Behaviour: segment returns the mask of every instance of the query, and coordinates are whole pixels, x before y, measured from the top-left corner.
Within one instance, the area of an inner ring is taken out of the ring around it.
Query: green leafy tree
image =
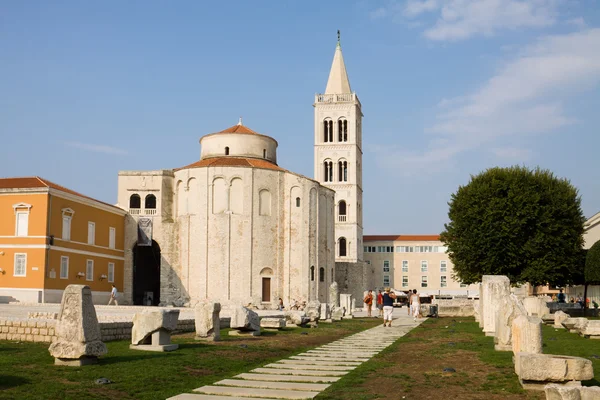
[[[586,253],[585,262],[585,272],[584,274],[585,278],[584,299],[584,317],[586,314],[586,310],[585,310],[588,306],[587,301],[587,292],[589,284],[600,284],[600,241],[596,241],[592,246]]]
[[[575,270],[581,267],[581,252],[583,241],[583,226],[585,222],[577,190],[568,180],[555,177],[550,171],[515,166],[507,168],[492,168],[472,177],[468,184],[460,187],[451,197],[449,204],[449,221],[440,237],[448,248],[449,257],[454,264],[454,278],[467,284],[481,281],[482,275],[507,275],[512,283],[528,282],[534,285],[565,285],[573,282]]]

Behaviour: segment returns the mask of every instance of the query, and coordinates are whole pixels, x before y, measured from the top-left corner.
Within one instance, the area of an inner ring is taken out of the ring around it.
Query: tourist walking
[[[373,297],[372,290],[369,290],[367,294],[364,299],[364,303],[366,304],[367,308],[368,317],[372,317],[372,311]]]
[[[413,316],[414,321],[416,321],[418,316],[419,318],[420,316],[420,298],[418,294],[416,288],[415,290],[414,288],[413,293],[410,297],[409,302],[410,300],[410,305],[411,313]]]
[[[278,306],[278,310],[281,311],[285,310],[284,309],[283,301],[282,298],[279,298]]]
[[[391,327],[393,316],[393,309],[394,299],[396,299],[396,295],[393,291],[392,293],[390,288],[386,288],[384,293],[382,297],[383,297],[383,305],[384,321],[383,326],[386,327],[386,322],[388,327]]]
[[[116,286],[113,283],[111,292],[110,297],[108,304],[109,306],[114,300],[115,305],[119,306],[118,305],[117,297],[118,293]]]
[[[558,303],[565,303],[565,294],[563,293],[563,289],[561,289],[560,288],[559,293],[557,296]]]
[[[382,291],[380,290],[378,291],[377,300],[377,307],[379,311],[379,317],[383,317],[384,316],[383,311],[383,298]]]

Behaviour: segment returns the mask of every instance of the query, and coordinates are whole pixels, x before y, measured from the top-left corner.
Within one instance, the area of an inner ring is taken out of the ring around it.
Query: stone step
[[[289,399],[298,400],[311,399],[317,396],[318,392],[287,390],[270,389],[248,388],[217,386],[213,386],[208,385],[193,390],[199,392],[206,394],[210,394],[224,396],[235,396],[249,398],[254,398],[258,397],[262,398],[281,399]]]
[[[326,371],[304,370],[281,369],[265,368],[256,368],[256,369],[249,371],[255,373],[273,374],[284,375],[294,375],[317,376],[342,376],[348,373],[344,371]]]
[[[195,394],[183,393],[185,394],[180,394],[173,397],[168,398],[167,400],[248,400],[248,397],[226,396],[226,397],[218,395]],[[259,398],[255,397],[251,400],[271,400],[273,399]]]
[[[313,360],[315,361],[307,360],[303,360],[286,359],[277,361],[279,363],[297,365],[303,364],[306,365],[313,365],[336,366],[357,366],[362,364],[362,362],[338,361],[332,360],[334,361],[327,361]]]
[[[337,381],[341,378],[337,377],[317,376],[304,376],[284,375],[268,374],[246,373],[242,373],[234,377],[247,380],[269,381],[276,382],[298,382],[321,383],[332,383]]]
[[[309,353],[307,352],[299,354],[299,356],[304,356],[322,358],[334,358],[340,360],[348,359],[352,359],[358,361],[367,361],[372,356],[356,355],[349,354],[347,355],[338,353],[340,352],[330,353],[325,352]]]
[[[315,383],[285,382],[260,381],[256,380],[225,379],[214,383],[214,385],[221,386],[231,386],[251,388],[279,389],[288,390],[313,391],[322,391],[329,387],[329,384]]]
[[[338,350],[318,349],[310,350],[306,353],[315,354],[321,354],[347,356],[368,357],[372,357],[379,352],[363,352],[347,350]]]
[[[314,365],[302,364],[300,365],[280,363],[271,363],[264,366],[269,368],[292,369],[318,370],[329,371],[327,370],[336,371],[350,371],[356,368],[355,366],[341,366],[319,365]]]
[[[317,361],[340,362],[345,362],[349,361],[354,362],[358,362],[362,363],[368,360],[363,358],[344,358],[322,357],[318,355],[311,354],[313,355],[304,355],[292,356],[289,358],[294,360]]]

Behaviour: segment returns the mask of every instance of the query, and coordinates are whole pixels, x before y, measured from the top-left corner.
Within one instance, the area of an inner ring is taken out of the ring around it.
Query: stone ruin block
[[[284,315],[286,319],[286,327],[297,327],[306,325],[310,320],[304,311],[285,311]]]
[[[106,345],[101,340],[101,333],[95,309],[92,300],[92,295],[90,287],[86,285],[68,285],[63,294],[58,320],[55,330],[57,338],[49,347],[49,352],[55,359],[55,365],[79,366],[98,363],[98,357],[107,353]]]
[[[513,320],[512,327],[512,349],[514,354],[521,353],[542,353],[542,320],[538,317],[520,315]]]
[[[135,314],[133,320],[132,339],[131,349],[139,350],[165,352],[176,350],[179,345],[171,343],[171,333],[176,329],[180,311],[178,310],[169,310],[159,309],[157,310],[144,310],[143,312]]]
[[[339,291],[338,285],[335,281],[330,285],[329,290],[329,304],[330,302],[332,308],[338,307],[340,306]]]
[[[331,309],[330,305],[327,303],[321,303],[320,316],[321,323],[322,322],[332,322]]]
[[[571,317],[570,316],[562,311],[558,310],[560,311],[557,311],[553,314],[554,318],[554,322],[553,327],[558,329],[562,329],[566,328],[561,324],[567,319]]]
[[[198,303],[195,308],[195,318],[196,340],[216,341],[220,341],[220,319],[221,303]]]
[[[310,321],[316,321],[320,319],[321,309],[321,303],[318,301],[314,300],[309,302],[305,310],[306,314],[310,319]]]
[[[480,301],[482,304],[482,309],[483,331],[488,336],[495,336],[495,330],[496,324],[495,320],[498,308],[500,306],[502,298],[508,297],[510,294],[510,282],[507,276],[487,275],[482,276],[482,286],[480,294]]]
[[[528,296],[522,300],[523,305],[527,311],[528,315],[533,316],[537,316],[541,318],[545,315],[550,314],[550,309],[548,308],[546,298],[542,297]]]
[[[579,333],[585,329],[589,321],[585,318],[580,317],[578,318],[568,318],[562,321],[562,325],[572,333]]]
[[[260,319],[260,324],[261,328],[268,329],[273,329],[280,330],[286,327],[286,318],[281,318],[268,317]]]
[[[344,318],[345,314],[345,308],[343,307],[336,307],[332,312],[332,320],[336,321],[340,321]]]
[[[588,320],[588,322],[582,330],[580,330],[580,335],[587,338],[594,339],[600,339],[600,320]]]
[[[340,293],[340,307],[346,308],[345,309],[345,313],[344,318],[352,318],[352,294],[346,294],[342,293],[341,295]]]
[[[260,319],[257,313],[242,306],[234,306],[232,311],[230,327],[234,330],[229,330],[229,335],[238,335],[259,336],[261,332]]]
[[[549,384],[544,387],[546,398],[546,400],[596,400],[600,399],[600,387],[596,386],[590,387],[566,386],[555,384]]]
[[[480,306],[480,300],[474,300],[473,302],[474,312],[474,316],[475,320],[479,325],[481,329],[482,327],[481,323]]]
[[[527,313],[519,299],[512,293],[509,297],[503,298],[497,312],[498,312],[496,319],[496,330],[495,328],[496,335],[494,339],[495,343],[495,349],[498,351],[512,351],[512,324],[515,319],[520,316],[526,316]]]
[[[515,353],[515,371],[524,389],[543,390],[546,384],[553,383],[565,386],[581,386],[581,381],[592,379],[594,376],[592,362],[584,358],[558,355],[522,353]]]

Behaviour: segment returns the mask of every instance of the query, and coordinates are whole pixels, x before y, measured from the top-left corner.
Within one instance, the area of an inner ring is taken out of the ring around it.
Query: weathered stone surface
[[[562,325],[571,332],[574,333],[578,333],[584,330],[588,323],[588,320],[585,318],[579,317],[581,318],[568,318],[562,321]]]
[[[352,312],[353,314],[355,310],[356,312],[356,298],[352,298],[351,301],[351,306],[350,308]]]
[[[219,341],[220,339],[220,313],[221,307],[220,303],[214,303],[200,303],[195,306],[195,317],[196,339],[200,340]]]
[[[167,332],[171,332],[176,329],[180,310],[160,310],[144,310],[143,312],[135,314],[133,319],[132,338],[132,344],[136,345],[147,344],[152,334],[161,330]]]
[[[319,319],[320,319],[321,307],[321,303],[318,301],[314,300],[309,302],[305,310],[307,316],[309,317],[311,321],[315,321]]]
[[[235,329],[239,331],[247,331],[260,332],[260,319],[257,313],[242,306],[235,306],[232,310],[231,321],[230,325],[232,329]]]
[[[522,315],[526,317],[527,313],[519,299],[512,293],[510,296],[503,298],[497,312],[496,324],[495,349],[499,351],[512,351],[512,324],[515,319]]]
[[[566,386],[554,384],[547,384],[544,388],[546,400],[581,400],[580,391],[580,387],[572,386]]]
[[[435,300],[434,302],[438,307],[438,316],[443,317],[466,317],[475,315],[474,300],[466,299],[454,299],[450,300]],[[427,309],[427,314],[422,315],[426,315],[430,312]]]
[[[332,312],[332,319],[334,320],[341,321],[345,314],[345,309],[342,307],[336,307]]]
[[[527,296],[522,301],[523,305],[527,311],[528,315],[533,316],[537,316],[541,318],[543,315],[550,314],[550,311],[547,305],[546,297]]]
[[[270,329],[281,329],[285,327],[286,325],[286,319],[284,318],[262,318],[260,321],[261,328]]]
[[[343,293],[341,294],[340,295],[340,307],[344,307],[346,312],[345,315],[352,315],[352,308],[351,310],[352,304],[352,294]]]
[[[329,304],[327,303],[321,303],[320,315],[320,319],[323,320],[330,320],[331,318],[331,308]]]
[[[49,352],[56,360],[57,364],[72,365],[70,362],[77,364],[77,360],[85,360],[81,363],[93,363],[96,357],[107,353],[106,345],[101,340],[101,333],[92,299],[91,289],[85,285],[68,285],[63,294],[56,332],[57,340],[50,345]]]
[[[286,311],[284,315],[285,315],[286,320],[289,324],[298,326],[303,325],[310,321],[310,319],[306,314],[304,311]]]
[[[523,352],[528,353],[542,353],[542,320],[538,317],[520,315],[513,320],[512,327],[512,349],[514,354]]]
[[[547,382],[559,382],[590,380],[594,377],[593,369],[591,361],[583,358],[558,355],[522,353],[517,353],[515,356],[515,371],[519,378],[524,381]]]
[[[554,318],[554,328],[560,329],[564,329],[564,327],[562,324],[566,319],[570,318],[569,315],[562,311],[558,311],[553,314]]]
[[[334,281],[330,286],[329,291],[329,303],[331,304],[332,308],[339,307],[340,305],[339,294],[339,290],[337,282]]]
[[[495,331],[497,310],[501,303],[502,298],[510,296],[510,282],[507,276],[485,275],[482,278],[482,287],[480,299],[482,307],[483,330],[487,336],[495,336]]]
[[[580,392],[581,400],[596,400],[600,399],[600,387],[598,386],[594,386],[592,387],[582,387],[580,388]]]
[[[583,336],[588,337],[600,337],[600,320],[589,320],[588,322],[582,330],[580,330],[580,334]]]
[[[480,326],[481,328],[481,324],[480,305],[480,300],[474,300],[473,303],[474,311],[473,309],[474,315],[474,317],[476,321]]]

